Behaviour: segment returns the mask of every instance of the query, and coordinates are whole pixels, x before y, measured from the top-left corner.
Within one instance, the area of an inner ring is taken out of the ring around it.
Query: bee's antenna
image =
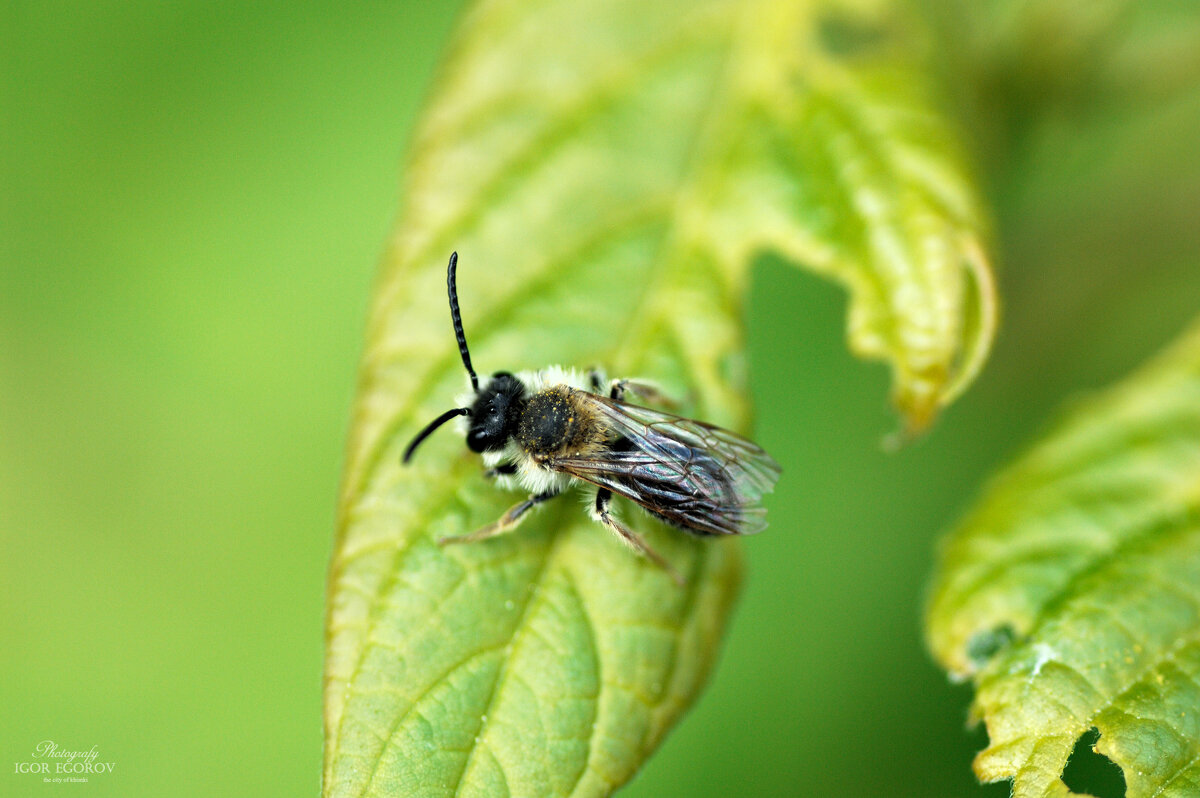
[[[405,450],[402,460],[406,465],[409,462],[417,446],[421,443],[433,432],[439,427],[456,416],[467,415],[471,412],[469,408],[454,408],[442,414],[424,428],[412,441]]]
[[[460,314],[456,285],[457,252],[453,252],[450,257],[448,266],[447,283],[452,320],[462,360],[471,380],[473,390],[479,392],[479,385],[477,376],[472,366],[468,350]]]

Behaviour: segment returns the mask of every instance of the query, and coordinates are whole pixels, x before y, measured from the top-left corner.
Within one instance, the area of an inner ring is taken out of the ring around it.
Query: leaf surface
[[[954,155],[954,139],[921,90],[921,30],[886,4],[844,4],[553,0],[479,3],[466,11],[414,142],[403,207],[374,301],[339,506],[339,533],[331,567],[326,678],[325,796],[606,796],[629,779],[699,692],[712,666],[742,572],[736,541],[690,538],[618,503],[618,513],[686,576],[685,588],[617,543],[571,498],[555,499],[509,537],[442,549],[432,541],[481,528],[522,497],[487,484],[459,436],[444,429],[423,445],[411,467],[399,464],[404,446],[426,422],[458,402],[465,380],[446,311],[444,267],[451,249],[459,251],[458,285],[467,338],[480,374],[563,365],[655,378],[695,417],[745,432],[748,421],[741,315],[749,266],[758,253],[775,249],[850,289],[850,343],[858,354],[888,360],[895,376],[895,398],[913,430],[921,427],[974,376],[990,344],[994,308],[973,199]]]
[[[1000,476],[944,546],[927,615],[928,642],[938,660],[956,677],[972,679],[977,689],[973,713],[987,724],[990,745],[976,759],[976,772],[985,782],[1013,778],[1015,796],[1054,796],[1070,794],[1060,775],[1076,740],[1093,727],[1101,733],[1095,749],[1123,768],[1128,797],[1195,795],[1200,781],[1200,332],[1198,325],[1162,356],[1128,380],[1077,408],[1042,442]]]

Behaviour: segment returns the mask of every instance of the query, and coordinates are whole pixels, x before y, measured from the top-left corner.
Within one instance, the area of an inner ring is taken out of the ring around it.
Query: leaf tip
[[[999,316],[999,302],[994,278],[988,258],[978,237],[972,234],[962,234],[957,242],[961,253],[965,281],[961,303],[960,338],[953,361],[949,363],[933,363],[921,370],[897,368],[892,395],[892,403],[902,417],[902,427],[886,437],[883,444],[886,451],[895,451],[919,437],[930,428],[941,412],[960,397],[978,377],[989,356],[998,326]]]

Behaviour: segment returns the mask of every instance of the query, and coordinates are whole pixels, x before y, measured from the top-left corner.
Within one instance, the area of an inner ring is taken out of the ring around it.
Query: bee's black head
[[[447,285],[452,321],[461,357],[470,378],[476,399],[470,408],[454,408],[443,413],[416,435],[403,454],[403,462],[408,463],[419,444],[438,428],[454,417],[466,415],[470,418],[466,443],[473,452],[495,451],[503,447],[515,431],[525,393],[524,385],[511,373],[497,372],[482,390],[471,363],[459,310],[456,282],[457,253],[452,253],[447,270]]]
[[[504,447],[515,430],[524,400],[525,387],[519,379],[507,372],[497,372],[485,387],[477,393],[475,401],[469,412],[470,424],[466,439],[467,446],[472,451],[478,453],[497,450]]]

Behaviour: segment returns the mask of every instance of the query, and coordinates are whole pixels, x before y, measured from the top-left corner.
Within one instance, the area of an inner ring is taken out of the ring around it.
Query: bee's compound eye
[[[496,377],[486,388],[478,393],[475,404],[471,411],[472,420],[467,435],[467,446],[476,453],[500,450],[506,445],[512,434],[512,428],[519,413],[519,404],[523,388],[512,376]]]
[[[466,441],[469,449],[476,453],[481,453],[487,449],[490,441],[490,437],[485,429],[477,427],[472,429],[468,432]]]

